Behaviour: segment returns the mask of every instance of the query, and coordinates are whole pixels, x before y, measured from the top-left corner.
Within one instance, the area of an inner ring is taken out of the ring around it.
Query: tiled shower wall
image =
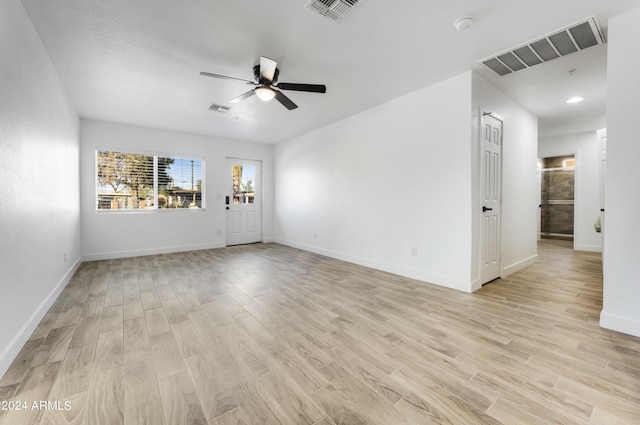
[[[575,169],[562,169],[563,160],[569,159],[573,159],[573,155],[569,157],[563,157],[545,158],[542,163],[543,171],[541,185],[542,202],[541,221],[541,230],[542,234],[562,235],[573,236],[574,222],[574,201]]]

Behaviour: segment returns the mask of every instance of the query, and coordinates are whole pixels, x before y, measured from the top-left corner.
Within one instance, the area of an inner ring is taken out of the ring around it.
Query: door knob
[[[489,208],[485,206],[483,206],[482,209],[483,212],[490,211],[494,210],[492,209],[494,208]]]

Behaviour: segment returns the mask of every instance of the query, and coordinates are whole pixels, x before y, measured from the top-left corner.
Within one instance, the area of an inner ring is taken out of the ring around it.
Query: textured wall
[[[275,151],[276,208],[274,225],[276,241],[311,251],[446,286],[470,291],[471,255],[472,234],[471,229],[471,73],[466,73],[376,107],[276,146]]]
[[[262,187],[263,203],[262,207],[263,241],[272,241],[273,205],[273,146],[158,129],[153,129],[86,119],[81,119],[81,132],[80,165],[81,187],[82,245],[84,260],[91,260],[220,247],[225,246],[226,219],[224,196],[232,194],[225,162],[226,157],[250,159],[262,161]],[[205,208],[194,210],[189,209],[137,212],[96,213],[95,160],[95,147],[159,153],[203,159],[205,166]]]
[[[20,2],[16,0],[1,0],[0,13],[0,298],[0,375],[2,375],[66,282],[80,258],[79,175],[78,168],[78,117],[70,102],[55,70]]]
[[[604,276],[603,309],[599,323],[604,327],[640,336],[640,279],[640,221],[637,216],[640,209],[640,193],[635,186],[640,180],[640,168],[637,164],[640,155],[638,105],[640,94],[640,81],[638,74],[640,63],[640,17],[640,8],[612,19],[609,23],[608,66],[607,73],[608,89],[608,129],[605,209]]]

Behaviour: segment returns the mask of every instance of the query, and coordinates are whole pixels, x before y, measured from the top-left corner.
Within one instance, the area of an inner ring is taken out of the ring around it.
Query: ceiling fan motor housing
[[[279,70],[277,67],[275,70],[273,78],[271,81],[267,81],[260,77],[260,65],[258,64],[253,67],[254,79],[260,84],[275,84],[277,81],[279,74]]]

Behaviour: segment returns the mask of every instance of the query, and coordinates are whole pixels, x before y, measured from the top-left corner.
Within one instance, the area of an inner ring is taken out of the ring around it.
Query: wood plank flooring
[[[544,240],[539,245],[540,262],[473,293],[466,294],[274,244],[259,244],[222,249],[83,263],[0,382],[0,402],[27,402],[27,410],[0,410],[0,424],[248,425],[579,424],[640,424],[640,339],[599,328],[598,319],[602,303],[601,257],[597,254],[572,251],[569,242]],[[41,400],[54,403],[37,409]]]

